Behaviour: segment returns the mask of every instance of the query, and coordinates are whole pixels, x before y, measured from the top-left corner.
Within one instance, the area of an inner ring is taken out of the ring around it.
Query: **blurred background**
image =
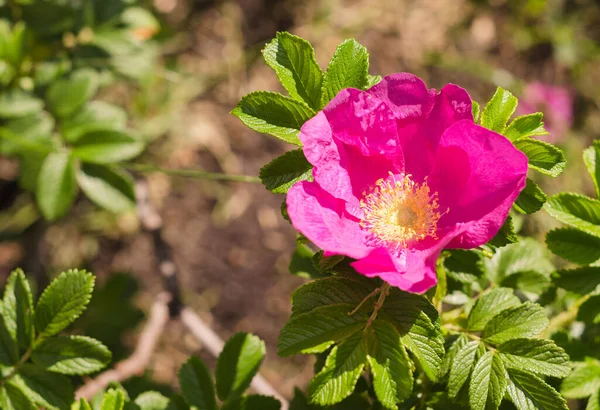
[[[125,108],[130,126],[138,131],[148,147],[135,162],[171,169],[190,168],[230,174],[257,175],[260,167],[290,148],[278,140],[252,132],[230,113],[242,96],[253,90],[282,90],[273,71],[263,63],[260,51],[277,31],[287,30],[308,40],[315,46],[317,61],[324,69],[338,43],[353,36],[370,51],[371,73],[384,75],[401,71],[413,72],[437,89],[450,82],[466,87],[474,100],[484,104],[499,84],[520,97],[520,114],[543,110],[550,136],[542,137],[564,148],[568,162],[567,171],[556,180],[540,182],[547,194],[563,190],[592,193],[591,185],[582,172],[581,150],[600,134],[600,2],[592,0],[316,0],[294,1],[250,0],[222,1],[195,0],[109,1],[101,6],[116,3],[124,9],[134,4],[151,12],[152,19],[141,20],[130,33],[144,52],[126,59],[128,50],[113,64],[112,77],[104,82],[96,98]],[[283,197],[271,194],[259,184],[211,181],[167,175],[163,172],[133,173],[147,181],[150,199],[163,219],[162,235],[177,266],[182,298],[224,339],[239,330],[255,333],[266,341],[268,353],[262,374],[288,397],[296,385],[304,386],[312,374],[312,365],[305,357],[277,358],[276,336],[290,314],[290,293],[305,280],[288,272],[291,254],[296,247],[295,233],[279,213]],[[41,288],[59,271],[76,267],[90,269],[99,279],[90,310],[75,330],[103,340],[120,360],[131,352],[151,303],[163,287],[152,235],[143,230],[135,210],[115,214],[98,208],[79,195],[69,215],[51,223],[42,219],[32,194],[18,184],[21,162],[7,155],[0,157],[0,276],[3,280],[15,266],[22,266]],[[125,383],[133,394],[149,387],[168,392],[176,383],[176,370],[191,353],[215,362],[177,321],[168,325],[146,375]],[[536,215],[524,221],[523,230],[532,235],[543,235],[552,225],[551,219]],[[88,32],[72,31],[68,25],[59,30],[59,42],[79,41]],[[19,18],[0,0],[0,8],[8,20]],[[46,5],[69,2],[41,0]]]

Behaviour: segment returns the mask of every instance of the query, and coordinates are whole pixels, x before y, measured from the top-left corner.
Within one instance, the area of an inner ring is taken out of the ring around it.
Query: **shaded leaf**
[[[216,410],[217,408],[214,383],[210,374],[205,364],[198,357],[191,357],[181,368],[179,372],[179,382],[183,395],[188,403],[200,410]]]
[[[566,224],[579,229],[591,235],[600,237],[600,201],[579,194],[571,193],[560,193],[549,198],[544,208],[550,215],[559,221]]]
[[[594,267],[588,266],[575,269],[570,269],[560,270],[553,274],[552,281],[558,286],[569,291],[577,293],[582,295],[593,292],[600,284],[600,267]]]
[[[267,189],[274,193],[286,193],[292,185],[299,181],[306,180],[312,180],[312,170],[313,166],[307,161],[302,150],[297,150],[289,151],[282,155],[276,158],[260,169],[259,177]]]
[[[42,406],[48,409],[54,409],[65,410],[69,409],[74,398],[74,392],[70,381],[64,376],[48,372],[36,366],[29,364],[24,364],[21,368],[18,374],[11,379],[26,395],[29,399]]]
[[[514,205],[517,210],[525,214],[531,214],[540,210],[543,206],[547,199],[546,195],[536,183],[529,178],[527,178],[526,186],[519,195]]]
[[[50,153],[45,159],[41,167],[38,177],[36,193],[37,202],[41,211],[45,218],[52,221],[64,216],[70,209],[75,199],[77,192],[77,187],[75,179],[75,171],[74,162],[69,152]]]
[[[128,160],[138,156],[144,149],[144,142],[124,132],[116,130],[99,130],[89,132],[80,137],[74,144],[72,152],[74,156],[86,162],[101,164],[113,163]]]
[[[89,199],[101,207],[110,211],[117,213],[123,212],[135,207],[136,201],[134,189],[134,180],[129,174],[115,167],[92,164],[83,164],[77,174],[77,181],[79,186]]]
[[[548,232],[546,236],[546,244],[549,250],[561,257],[575,263],[583,265],[592,263],[600,259],[600,238],[574,228],[559,228]]]

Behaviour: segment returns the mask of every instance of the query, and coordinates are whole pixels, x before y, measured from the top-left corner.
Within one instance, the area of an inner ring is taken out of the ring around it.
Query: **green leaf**
[[[242,98],[238,105],[233,109],[231,113],[236,116],[248,127],[258,132],[272,135],[289,143],[297,145],[302,145],[298,138],[299,130],[306,121],[316,114],[310,107],[303,103],[273,92],[259,91],[248,94]]]
[[[41,337],[46,337],[51,336],[59,332],[78,318],[85,309],[90,300],[94,286],[94,278],[92,274],[85,271],[75,270],[70,270],[60,274],[43,292],[37,304],[35,315],[35,325]]]
[[[5,128],[0,135],[0,153],[7,155],[28,154],[32,151],[43,153],[49,152],[53,150],[53,143],[51,136],[54,126],[54,120],[46,111],[41,111],[33,115],[13,119],[7,122],[3,125]]]
[[[512,217],[509,215],[502,226],[499,231],[489,242],[489,244],[495,247],[502,247],[508,245],[508,244],[517,242],[518,238],[514,230],[514,227]]]
[[[516,109],[518,102],[517,98],[508,91],[500,87],[498,87],[492,98],[486,105],[481,115],[481,125],[489,129],[500,133],[504,133],[508,121]]]
[[[281,331],[278,342],[279,355],[284,356],[300,353],[315,353],[324,351],[331,343],[340,341],[363,329],[367,320],[367,314],[361,310],[351,316],[347,314],[354,309],[355,305],[349,304],[336,304],[318,307],[309,312],[292,317]]]
[[[578,365],[574,370],[563,382],[561,388],[561,392],[564,397],[574,399],[585,398],[597,392],[600,388],[600,362],[589,360],[584,363]]]
[[[4,303],[0,300],[0,363],[7,366],[11,366],[16,363],[19,359],[19,353],[15,338],[11,334],[7,328],[6,324]]]
[[[297,244],[296,248],[291,257],[289,268],[290,273],[308,279],[312,279],[319,278],[324,276],[314,267],[312,260],[315,255],[315,253],[310,247],[305,244]]]
[[[129,160],[138,156],[144,149],[144,142],[132,136],[125,132],[116,130],[100,130],[90,132],[85,134],[76,141],[73,146],[73,156],[78,158],[86,162],[101,164],[106,164]]]
[[[539,305],[529,302],[525,302],[524,304],[507,309],[503,311],[489,321],[484,330],[484,338],[486,342],[500,344],[512,339],[532,337],[543,331],[548,325],[548,321],[544,309]]]
[[[600,238],[581,231],[575,228],[558,228],[547,233],[545,242],[550,251],[559,256],[572,262],[582,265],[590,264],[600,259]]]
[[[68,378],[57,374],[48,372],[36,366],[29,364],[25,364],[21,368],[18,374],[11,379],[25,394],[31,400],[47,409],[52,409],[65,410],[70,409],[74,394],[71,383]]]
[[[517,210],[525,214],[531,214],[536,212],[540,210],[547,199],[546,195],[536,183],[531,180],[532,179],[527,178],[526,186],[521,192],[518,197],[514,205]]]
[[[497,355],[492,352],[488,351],[477,361],[472,373],[469,390],[469,402],[472,410],[484,410],[487,408],[497,409],[500,405],[505,393],[507,385],[506,371],[501,359]]]
[[[518,410],[568,410],[566,402],[557,391],[538,377],[529,373],[513,370],[508,371],[509,378],[506,392],[508,397],[514,404]]]
[[[243,332],[239,332],[232,336],[226,343],[221,353],[218,358],[215,374],[216,378],[216,385],[218,397],[222,400],[230,399],[240,397],[250,385],[251,381],[258,371],[266,352],[264,342],[256,336]]]
[[[577,316],[577,320],[584,322],[588,324],[596,324],[600,323],[600,294],[596,294],[589,297],[579,308]]]
[[[587,148],[583,152],[583,159],[586,167],[591,177],[595,187],[596,191],[596,197],[600,199],[600,162],[599,158],[600,154],[600,140],[594,140],[593,145]]]
[[[368,347],[368,360],[372,376],[374,390],[377,398],[385,408],[396,409],[396,403],[402,402],[410,396],[413,388],[412,366],[400,339],[400,335],[392,324],[384,320],[376,319],[366,331],[366,338]]]
[[[86,399],[82,398],[80,400],[72,404],[71,410],[92,410],[92,408]]]
[[[62,78],[56,81],[49,86],[46,93],[46,99],[51,111],[59,117],[64,118],[71,116],[89,100],[94,96],[98,89],[99,83],[98,74],[94,69],[84,68],[72,72],[68,78]]]
[[[135,403],[139,408],[141,410],[169,410],[169,406],[170,402],[169,399],[158,392],[152,391],[148,391],[141,394],[135,399]]]
[[[539,140],[528,138],[522,138],[515,141],[514,142],[515,147],[524,153],[529,158],[529,167],[552,177],[557,177],[564,169],[566,165],[566,160],[562,151],[557,147],[551,144]]]
[[[0,118],[16,118],[35,114],[41,111],[43,107],[43,101],[42,101],[29,93],[19,88],[14,88],[0,91]]]
[[[587,410],[600,410],[600,390],[597,390],[590,398],[587,404],[586,409]]]
[[[77,174],[77,181],[79,186],[89,199],[99,206],[110,211],[117,213],[123,212],[135,207],[136,201],[134,189],[134,180],[129,174],[119,168],[92,164],[83,164]]]
[[[281,410],[281,403],[276,399],[272,397],[259,395],[248,395],[233,401],[229,401],[224,403],[221,410]]]
[[[450,372],[448,382],[448,395],[452,398],[457,397],[462,387],[468,380],[477,359],[477,353],[480,348],[480,341],[471,341],[463,345],[463,346],[456,354],[450,369]]]
[[[483,330],[489,321],[495,316],[501,312],[509,308],[520,305],[520,301],[514,294],[512,289],[504,288],[495,288],[480,296],[471,310],[468,317],[467,328],[471,331],[479,331]]]
[[[35,193],[36,191],[40,172],[47,154],[46,153],[30,152],[20,156],[20,172],[18,181],[21,188],[30,192]],[[1,136],[1,129],[0,131],[0,138]]]
[[[532,296],[526,294],[540,295],[549,288],[552,282],[549,276],[535,271],[521,271],[504,278],[500,283],[503,286],[508,287],[522,291],[529,297]]]
[[[554,271],[554,267],[547,257],[547,253],[544,247],[538,242],[532,238],[524,238],[517,243],[506,246],[496,252],[492,258],[485,261],[487,269],[487,275],[492,282],[502,282],[505,278],[517,273],[525,271],[535,271],[543,274],[547,276]]]
[[[289,151],[275,159],[260,169],[259,177],[267,189],[274,193],[286,193],[292,185],[299,181],[306,180],[312,180],[312,165],[306,159],[302,150],[297,148],[297,150]]]
[[[593,292],[600,284],[600,267],[593,267],[589,266],[575,269],[566,269],[557,271],[553,275],[553,282],[558,286],[569,291],[582,295]]]
[[[567,376],[571,371],[569,364],[569,357],[562,348],[558,347],[552,340],[532,339],[514,339],[506,342],[499,346],[498,349],[501,358],[508,369],[515,369],[525,371],[539,375],[549,376],[562,378]]]
[[[442,365],[440,372],[440,379],[445,377],[449,373],[457,355],[468,342],[467,336],[462,332],[452,343],[449,348],[448,348],[443,360]]]
[[[386,299],[381,313],[389,316],[400,335],[403,345],[414,354],[428,378],[433,381],[437,381],[445,352],[444,347],[444,340],[440,326],[438,313],[434,306],[423,296],[409,293],[393,288]]]
[[[376,85],[383,80],[381,75],[368,75],[367,79],[367,83],[364,89],[368,89]]]
[[[317,308],[337,304],[347,304],[357,306],[375,287],[367,287],[361,282],[345,277],[333,276],[307,283],[295,291],[293,295],[292,317],[312,311]]]
[[[37,202],[42,213],[47,220],[53,221],[65,215],[70,209],[75,199],[77,192],[77,187],[75,179],[75,170],[73,158],[68,152],[59,152],[49,154],[45,159],[41,167],[38,177],[36,193]]]
[[[527,137],[548,135],[549,133],[545,130],[543,120],[543,113],[539,112],[521,116],[514,119],[505,130],[504,135],[512,141],[521,138]]]
[[[0,388],[0,407],[4,410],[37,410],[38,408],[35,404],[30,401],[26,395],[16,386],[9,382]]]
[[[21,269],[17,269],[11,273],[8,279],[5,290],[3,301],[3,314],[6,327],[12,338],[20,348],[29,348],[33,341],[34,333],[33,314],[34,316],[33,298],[29,283],[25,275]]]
[[[600,201],[579,194],[571,193],[560,193],[549,198],[544,208],[550,215],[559,221],[566,224],[579,229],[593,236],[600,237]]]
[[[362,333],[357,333],[332,349],[327,358],[323,369],[318,373],[314,377],[309,384],[308,391],[311,402],[324,406],[328,405],[332,405],[341,401],[352,393],[359,377],[363,370],[367,357],[367,348],[365,340]]]
[[[364,89],[368,83],[369,55],[366,48],[353,39],[347,39],[338,46],[328,66],[323,78],[323,84],[321,100],[321,107],[323,107],[337,95],[340,90],[347,88],[351,88]]]
[[[100,410],[124,410],[126,398],[124,393],[119,389],[109,389],[104,395]]]
[[[60,336],[46,339],[36,345],[32,354],[32,358],[33,362],[49,371],[70,375],[83,375],[93,373],[105,367],[110,361],[112,356],[107,347],[97,340],[86,336]]]
[[[275,38],[267,45],[263,51],[263,55],[266,62],[276,73],[280,81],[293,99],[303,101],[316,111],[320,108],[321,94],[321,89],[323,73],[316,61],[314,50],[312,46],[308,41],[287,32],[278,32]]]
[[[85,105],[71,117],[63,121],[61,128],[61,134],[64,139],[69,142],[76,142],[79,138],[87,133],[94,131],[111,130],[123,130],[127,122],[127,114],[122,108],[102,101],[91,101]]]
[[[217,408],[214,383],[210,374],[205,364],[198,357],[191,357],[181,368],[179,372],[179,383],[184,397],[191,406],[195,406],[199,410],[216,410]]]
[[[477,123],[479,122],[480,110],[480,105],[476,101],[472,100],[472,110],[473,120],[476,124]]]

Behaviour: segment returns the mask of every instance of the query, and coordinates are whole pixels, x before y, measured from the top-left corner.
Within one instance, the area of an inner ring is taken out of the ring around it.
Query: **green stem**
[[[362,301],[351,311],[347,313],[349,317],[350,316],[354,315],[364,304],[369,299],[374,296],[382,290],[382,287],[378,287],[362,299]]]
[[[209,172],[191,169],[174,169],[164,168],[148,164],[143,164],[125,163],[120,165],[125,168],[133,171],[144,172],[159,172],[168,175],[193,178],[220,181],[230,181],[239,182],[258,183],[262,182],[258,177],[243,175],[237,175],[218,173]]]
[[[0,387],[1,387],[19,372],[19,370],[27,361],[30,357],[32,353],[32,349],[33,348],[29,347],[17,363],[16,363],[11,371],[4,379],[0,380]]]

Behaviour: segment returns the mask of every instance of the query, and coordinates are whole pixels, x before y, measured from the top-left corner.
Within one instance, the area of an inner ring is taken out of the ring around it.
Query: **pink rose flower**
[[[527,158],[503,136],[473,123],[471,109],[471,99],[465,90],[449,83],[439,93],[432,89],[428,90],[422,80],[412,74],[400,73],[389,76],[367,91],[344,89],[320,112],[302,127],[300,137],[306,157],[313,166],[314,182],[303,181],[294,185],[288,192],[287,207],[293,226],[328,255],[344,255],[357,260],[351,264],[360,273],[369,277],[380,277],[391,285],[410,292],[422,293],[436,284],[435,262],[443,248],[469,249],[487,243],[501,228],[513,203],[526,184]]]
[[[573,97],[571,92],[567,88],[545,84],[538,82],[533,82],[526,85],[523,95],[519,102],[517,109],[517,115],[523,115],[538,112],[544,112],[545,127],[549,133],[549,135],[537,137],[551,143],[558,143],[565,139],[573,121]]]

